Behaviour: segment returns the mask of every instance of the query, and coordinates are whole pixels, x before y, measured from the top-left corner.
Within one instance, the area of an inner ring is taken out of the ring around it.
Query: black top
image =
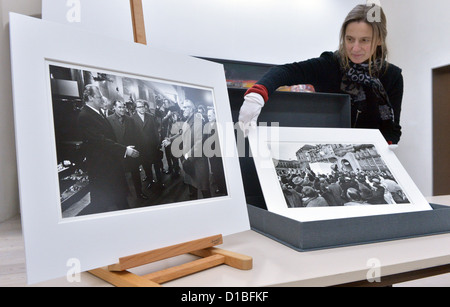
[[[341,89],[341,83],[344,72],[341,67],[339,58],[334,52],[324,52],[320,57],[311,59],[305,61],[276,66],[270,69],[257,83],[266,87],[268,91],[269,97],[279,86],[289,86],[301,84],[312,84],[317,92],[334,93],[343,93]],[[381,72],[379,78],[385,89],[388,96],[394,112],[394,123],[386,125],[385,121],[381,121],[378,109],[378,103],[373,100],[377,97],[370,91],[366,91],[367,100],[363,107],[357,106],[352,102],[352,127],[359,128],[367,128],[380,129],[386,140],[396,144],[400,139],[401,134],[400,119],[401,107],[403,92],[403,79],[400,68],[390,63],[386,69]],[[357,118],[357,107],[362,111]]]

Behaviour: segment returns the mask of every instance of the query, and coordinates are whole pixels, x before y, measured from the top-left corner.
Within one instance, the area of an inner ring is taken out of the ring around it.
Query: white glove
[[[398,145],[396,144],[392,144],[388,145],[388,147],[391,151],[395,151],[398,147]]]
[[[253,92],[248,94],[244,97],[244,101],[239,113],[239,125],[244,134],[244,137],[247,137],[248,131],[250,125],[256,125],[257,119],[260,113],[262,108],[264,105],[264,101],[263,97],[259,94]]]
[[[134,158],[140,157],[139,156],[139,152],[133,148],[136,146],[129,146],[126,148],[125,157],[128,156]]]

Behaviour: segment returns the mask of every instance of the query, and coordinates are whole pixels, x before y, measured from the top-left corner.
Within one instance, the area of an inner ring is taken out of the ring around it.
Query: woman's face
[[[367,61],[372,55],[376,51],[376,46],[380,44],[377,42],[373,45],[373,30],[371,26],[365,22],[352,22],[347,25],[345,36],[345,49],[348,57],[352,62],[356,64],[360,64]]]

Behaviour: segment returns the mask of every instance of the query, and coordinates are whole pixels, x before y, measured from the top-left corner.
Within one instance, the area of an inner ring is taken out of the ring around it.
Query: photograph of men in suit
[[[78,118],[78,127],[83,143],[86,161],[86,166],[89,178],[90,194],[90,204],[82,211],[80,215],[105,212],[126,209],[129,207],[127,201],[127,187],[123,165],[123,161],[124,157],[137,158],[140,153],[131,146],[124,145],[117,142],[113,129],[108,121],[101,112],[105,100],[97,85],[90,84],[85,86],[83,97],[85,105],[80,112]]]
[[[162,164],[161,160],[162,156],[162,151],[160,150],[161,142],[156,121],[153,115],[147,112],[148,106],[148,102],[139,98],[136,102],[136,113],[132,115],[132,117],[138,129],[139,135],[139,142],[141,145],[141,162],[147,178],[150,182],[147,187],[148,188],[155,186],[160,189],[164,188],[164,184],[162,181],[162,176],[161,172]],[[156,176],[156,180],[154,180],[152,167],[154,168],[154,172]]]
[[[225,164],[220,154],[222,137],[218,136],[213,95],[211,90],[168,83],[164,81],[138,79],[134,76],[119,76],[113,73],[96,72],[90,69],[49,65],[56,147],[62,218],[69,218],[119,210],[158,206],[204,198],[212,198],[228,195],[224,176]]]
[[[113,114],[107,117],[114,131],[118,143],[125,145],[133,144],[138,151],[143,151],[138,147],[142,146],[139,142],[139,132],[133,119],[126,114],[127,109],[124,100],[115,100],[113,103]],[[136,196],[137,197],[143,199],[148,199],[147,195],[144,194],[142,190],[142,184],[140,172],[140,159],[132,159],[126,158],[123,160],[124,166],[124,172],[130,172]]]

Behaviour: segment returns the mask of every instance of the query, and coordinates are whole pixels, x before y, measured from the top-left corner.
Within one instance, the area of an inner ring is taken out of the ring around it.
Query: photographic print
[[[409,203],[408,198],[377,150],[373,144],[327,144],[297,143],[271,143],[271,148],[278,146],[279,155],[273,158],[274,165],[276,170],[280,186],[283,192],[288,208],[299,208],[337,206],[392,205],[404,203]]]
[[[225,175],[220,150],[214,150],[220,148],[216,120],[216,111],[213,90],[142,78],[49,62],[48,66],[54,119],[62,218],[67,218],[127,209],[168,204],[227,195]],[[131,147],[136,156],[128,155],[126,149]]]
[[[372,129],[299,128],[273,127],[260,126],[252,129],[249,135],[249,142],[268,210],[301,221],[310,221],[427,210],[432,209],[406,172],[378,130]]]
[[[17,159],[21,216],[26,254],[27,280],[29,284],[66,276],[69,264],[76,260],[80,272],[86,271],[117,263],[119,258],[220,234],[224,236],[250,229],[233,127],[231,114],[223,66],[217,63],[160,50],[145,45],[116,40],[68,26],[10,13],[11,55]],[[233,142],[225,141],[225,136],[232,136]]]

